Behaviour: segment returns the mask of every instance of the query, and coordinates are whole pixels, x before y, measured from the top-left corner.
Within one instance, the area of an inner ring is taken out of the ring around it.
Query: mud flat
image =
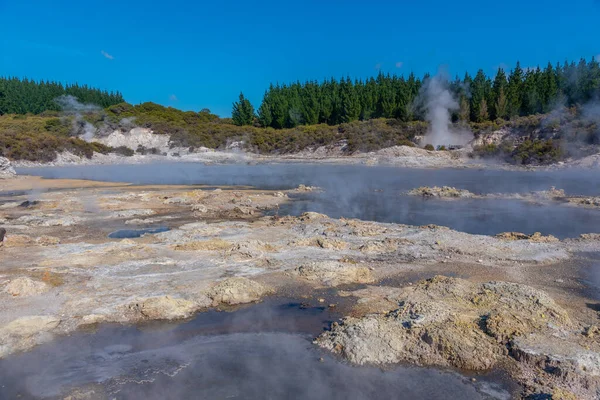
[[[276,296],[285,296],[330,308],[346,319],[332,324],[329,332],[313,334],[319,346],[356,364],[383,365],[406,363],[473,371],[504,370],[521,385],[521,394],[551,394],[557,398],[597,398],[600,381],[600,353],[597,302],[587,297],[579,275],[578,256],[600,251],[598,234],[563,240],[539,240],[539,236],[501,237],[469,234],[434,225],[415,226],[330,217],[313,211],[290,217],[277,212],[291,203],[298,192],[320,192],[307,186],[286,190],[261,190],[245,187],[167,186],[112,184],[108,186],[65,181],[54,187],[47,181],[46,191],[21,193],[28,178],[3,182],[6,195],[0,198],[0,225],[7,231],[0,252],[0,357],[11,357],[62,336],[108,323],[146,324],[154,320],[178,320],[192,318],[196,313],[254,303]],[[119,229],[148,229],[165,226],[171,230],[129,239],[111,239],[107,235]]]

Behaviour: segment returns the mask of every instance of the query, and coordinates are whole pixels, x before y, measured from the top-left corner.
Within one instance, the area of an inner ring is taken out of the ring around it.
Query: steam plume
[[[435,147],[445,145],[466,145],[473,137],[472,133],[465,129],[461,130],[453,126],[451,120],[451,112],[459,110],[459,106],[458,102],[450,91],[446,71],[440,70],[437,75],[425,81],[418,98],[425,105],[426,111],[426,118],[430,125],[424,144],[431,144]]]
[[[91,141],[95,136],[97,129],[91,124],[83,119],[81,115],[82,112],[91,112],[101,110],[97,105],[80,103],[73,95],[62,95],[55,99],[55,102],[60,106],[64,113],[76,116],[73,122],[73,131],[84,140]]]

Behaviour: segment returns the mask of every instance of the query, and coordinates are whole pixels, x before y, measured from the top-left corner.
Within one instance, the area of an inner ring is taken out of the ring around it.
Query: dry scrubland
[[[55,181],[56,188],[34,199],[19,195],[1,198],[0,223],[7,231],[0,252],[0,355],[5,357],[74,330],[106,322],[134,323],[157,319],[186,319],[203,310],[259,301],[266,296],[288,296],[337,306],[346,317],[316,339],[316,344],[356,364],[386,364],[404,362],[477,371],[503,367],[522,386],[524,394],[548,393],[560,398],[596,398],[600,387],[600,331],[595,300],[585,298],[574,259],[580,251],[599,251],[597,234],[561,241],[554,238],[509,233],[495,237],[466,234],[438,226],[411,226],[332,218],[309,212],[298,217],[276,217],[278,206],[290,200],[288,192],[165,186],[134,186],[75,181]],[[108,239],[107,234],[116,229],[166,225],[172,230],[131,239]],[[0,181],[0,192],[55,182],[25,177]],[[319,190],[302,186],[294,191]],[[269,209],[275,216],[263,215]]]

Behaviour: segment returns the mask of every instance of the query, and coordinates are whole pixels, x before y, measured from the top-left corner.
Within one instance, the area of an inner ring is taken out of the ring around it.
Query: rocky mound
[[[11,178],[17,175],[16,174],[16,173],[10,162],[7,158],[1,157],[0,158],[0,179],[4,179]]]
[[[569,203],[577,205],[579,205],[591,207],[600,207],[600,197],[586,197],[584,198],[570,198],[568,199]]]
[[[48,291],[49,287],[46,283],[33,280],[27,277],[18,277],[20,278],[13,279],[3,288],[3,292],[7,293],[13,296],[23,296],[21,297],[36,295],[41,294]]]
[[[297,267],[294,271],[299,277],[331,287],[344,284],[357,283],[372,283],[374,279],[369,268],[362,266],[331,261],[319,261]]]
[[[129,310],[139,315],[140,318],[154,320],[170,320],[186,318],[192,315],[196,312],[199,307],[197,303],[189,300],[167,296],[157,296],[155,297],[141,298],[132,303],[128,306]]]
[[[355,364],[382,364],[409,362],[421,365],[448,366],[472,370],[489,370],[511,357],[522,363],[518,366],[522,374],[515,377],[539,391],[563,390],[575,394],[580,398],[594,398],[600,388],[600,368],[592,367],[600,358],[600,344],[597,340],[585,338],[564,309],[545,293],[526,285],[504,282],[473,283],[466,280],[437,276],[405,289],[398,295],[398,289],[388,288],[394,302],[389,301],[385,304],[400,304],[398,308],[358,318],[346,317],[341,324],[334,323],[331,330],[322,334],[316,341],[319,346],[339,354]],[[378,288],[379,296],[386,294],[384,288]],[[547,346],[548,341],[552,341],[553,346]],[[523,371],[533,371],[531,376]]]
[[[119,130],[114,131],[109,135],[103,138],[95,139],[99,142],[108,146],[115,147],[125,146],[135,151],[139,147],[150,149],[156,149],[161,153],[170,151],[169,146],[170,135],[165,135],[153,134],[152,130],[145,128],[134,128],[127,132],[123,132]]]
[[[548,243],[559,242],[560,240],[552,235],[543,236],[540,232],[535,232],[534,234],[530,235],[518,232],[503,232],[494,236],[497,238],[508,241],[521,240],[528,240],[532,242],[543,243]]]
[[[433,187],[427,187],[426,186],[413,189],[408,192],[409,195],[417,196],[421,196],[427,198],[435,197],[442,198],[472,198],[477,196],[467,190],[446,186],[440,187],[435,186]]]
[[[368,164],[372,164],[381,163],[407,167],[428,168],[449,167],[463,165],[464,163],[459,154],[455,152],[443,151],[430,151],[415,147],[405,146],[394,146],[388,148],[382,149],[372,153],[368,153],[367,156],[372,157],[368,160]]]
[[[213,306],[216,306],[222,303],[231,305],[242,304],[259,301],[264,296],[268,294],[273,293],[273,289],[257,282],[244,277],[233,277],[223,280],[217,284],[208,291],[208,296],[213,302]]]

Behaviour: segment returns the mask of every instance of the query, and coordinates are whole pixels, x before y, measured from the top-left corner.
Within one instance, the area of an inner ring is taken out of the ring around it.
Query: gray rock
[[[0,157],[0,179],[15,177],[16,173],[8,159],[3,157]]]

